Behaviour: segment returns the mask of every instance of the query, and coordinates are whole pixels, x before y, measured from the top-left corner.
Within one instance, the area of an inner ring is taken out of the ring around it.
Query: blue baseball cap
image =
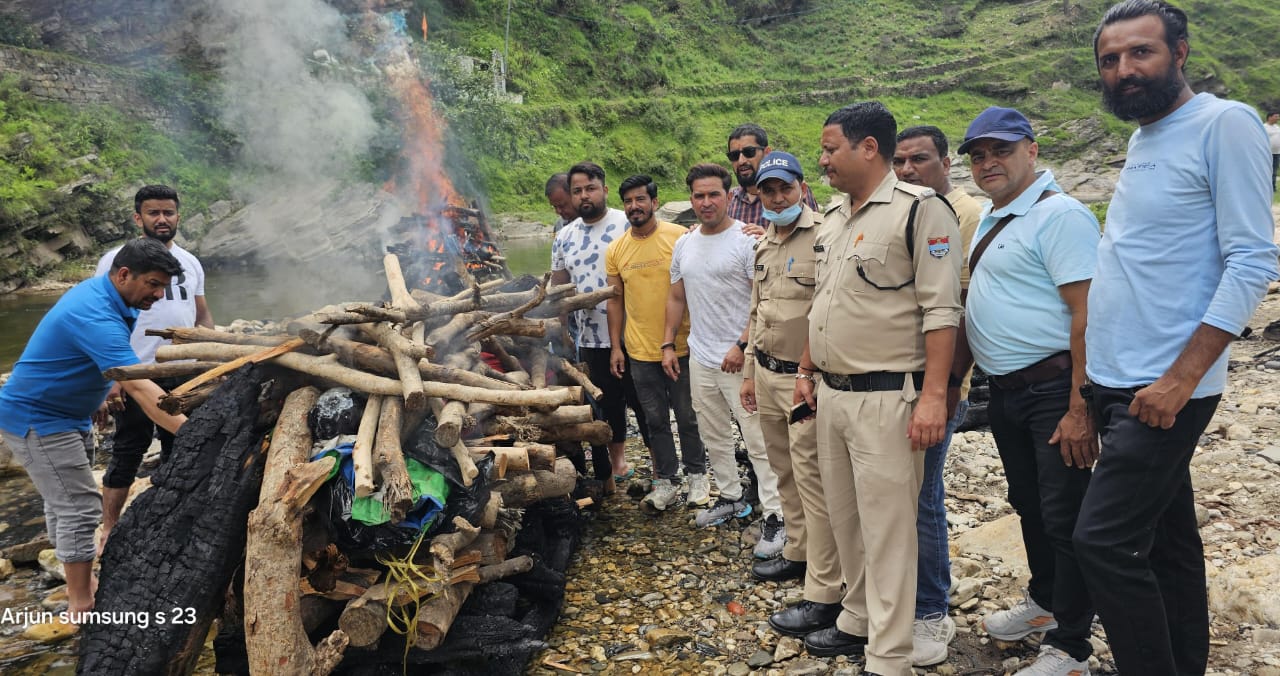
[[[1035,139],[1030,122],[1023,114],[1013,108],[992,107],[986,109],[975,118],[968,127],[963,142],[957,150],[957,154],[966,154],[973,144],[980,139],[995,139],[1012,142],[1018,141],[1024,138],[1034,141]]]
[[[780,151],[773,151],[763,158],[757,170],[756,185],[763,183],[768,178],[779,178],[789,183],[795,180],[803,180],[804,176],[800,163],[794,155]]]

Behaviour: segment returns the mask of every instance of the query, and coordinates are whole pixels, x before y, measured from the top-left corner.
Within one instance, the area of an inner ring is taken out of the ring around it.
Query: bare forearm
[[[150,419],[159,426],[174,434],[188,419],[185,415],[171,415],[159,407],[159,400],[166,392],[151,380],[125,380],[121,384],[130,397],[136,401]]]
[[[1164,375],[1192,385],[1198,384],[1205,374],[1228,346],[1234,337],[1231,333],[1207,324],[1200,324],[1180,354]]]
[[[610,344],[615,347],[621,347],[624,322],[624,303],[621,294],[607,300],[607,316]]]

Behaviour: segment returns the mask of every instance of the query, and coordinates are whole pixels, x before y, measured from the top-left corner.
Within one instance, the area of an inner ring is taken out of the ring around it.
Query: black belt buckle
[[[779,359],[763,352],[756,351],[756,358],[758,363],[769,371],[782,374],[793,374],[798,372],[798,363]]]
[[[844,391],[869,392],[880,391],[893,391],[902,389],[908,374],[899,372],[878,372],[850,375],[834,374],[823,372],[823,380],[831,388]],[[923,385],[923,372],[915,372],[910,374],[917,390],[921,389]]]

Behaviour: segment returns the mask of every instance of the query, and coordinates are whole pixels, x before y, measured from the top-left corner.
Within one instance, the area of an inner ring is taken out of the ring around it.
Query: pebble
[[[22,637],[26,639],[44,643],[52,643],[64,640],[78,633],[78,626],[56,620],[52,622],[32,625],[22,633]]]
[[[55,549],[46,549],[41,551],[38,556],[38,562],[41,568],[53,577],[61,581],[65,582],[65,572],[62,564],[56,557]]]
[[[15,568],[13,563],[10,559],[0,558],[0,580],[6,579],[15,573]]]
[[[692,640],[692,636],[687,633],[675,629],[665,628],[654,628],[644,634],[644,638],[651,646],[661,648],[667,648],[677,644],[681,644]]]
[[[1280,630],[1265,628],[1258,628],[1253,630],[1253,639],[1254,643],[1263,645],[1280,643]]]
[[[740,663],[735,663],[729,667],[727,673],[731,676],[746,676],[751,673],[751,668],[747,663],[738,662]]]
[[[747,664],[748,666],[757,668],[766,666],[773,663],[774,659],[772,654],[765,650],[758,650],[748,659]]]
[[[785,636],[780,638],[773,654],[773,662],[782,662],[797,656],[800,654],[803,648],[803,644],[801,640],[794,637]]]
[[[807,660],[799,660],[788,665],[783,673],[787,676],[815,676],[826,673],[828,666],[818,660],[805,659]]]

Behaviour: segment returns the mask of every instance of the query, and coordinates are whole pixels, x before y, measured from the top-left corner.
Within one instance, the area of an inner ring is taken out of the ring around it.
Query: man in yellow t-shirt
[[[608,328],[612,347],[610,364],[613,375],[620,378],[629,369],[649,430],[656,482],[644,501],[661,512],[677,500],[680,482],[679,471],[669,413],[674,410],[681,441],[681,459],[689,486],[688,502],[695,506],[709,503],[709,484],[706,474],[706,459],[692,405],[688,364],[689,317],[686,313],[673,345],[682,367],[677,381],[666,376],[662,367],[663,337],[667,294],[670,286],[670,267],[675,243],[687,230],[681,226],[655,218],[657,187],[648,176],[638,175],[625,179],[618,190],[631,228],[608,246],[605,258],[607,283],[623,291],[607,303]]]

